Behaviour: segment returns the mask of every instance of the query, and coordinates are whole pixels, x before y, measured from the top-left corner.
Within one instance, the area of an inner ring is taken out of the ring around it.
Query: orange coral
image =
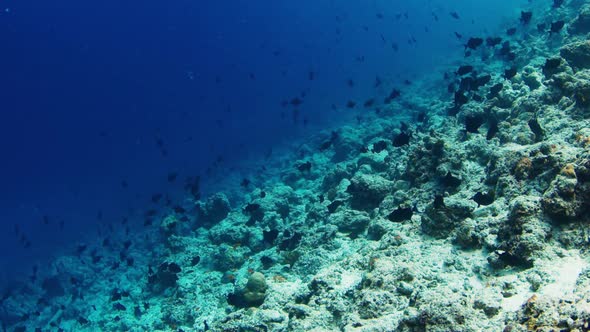
[[[561,170],[561,174],[567,177],[572,178],[576,178],[576,174],[575,169],[573,164],[569,163]]]

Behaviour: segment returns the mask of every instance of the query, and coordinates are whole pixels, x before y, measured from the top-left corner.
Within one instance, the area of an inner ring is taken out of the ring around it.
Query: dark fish
[[[265,191],[261,191],[259,196],[261,197],[259,198],[265,198],[266,196],[266,192]]]
[[[251,182],[247,179],[245,178],[241,181],[240,185],[243,187],[248,187]]]
[[[456,73],[458,76],[462,76],[469,73],[473,71],[473,66],[469,65],[463,65],[459,67]]]
[[[376,76],[375,80],[374,87],[378,87],[382,84],[382,80],[378,77],[380,76]]]
[[[377,13],[376,16],[378,19],[383,19],[384,17],[385,16],[381,13]]]
[[[89,320],[81,316],[79,318],[78,316],[77,322],[81,325],[87,325],[89,322]]]
[[[364,107],[367,108],[372,107],[375,101],[375,99],[373,98],[369,98],[371,99],[366,100],[364,104]]]
[[[486,39],[486,46],[490,47],[494,47],[498,45],[502,42],[502,38],[500,37],[489,37],[487,38]]]
[[[260,205],[255,203],[249,203],[243,208],[243,212],[247,213],[251,213],[255,212],[260,209]]]
[[[495,199],[495,195],[493,191],[489,191],[491,192],[478,192],[471,198],[478,204],[478,208],[480,206],[485,206],[489,205],[493,203]]]
[[[150,209],[146,211],[145,214],[146,217],[152,217],[157,215],[157,210],[153,209]]]
[[[310,163],[312,162],[308,161],[307,162],[297,165],[297,169],[301,172],[309,172],[311,169],[312,164]]]
[[[504,72],[504,77],[509,80],[513,78],[517,73],[517,69],[514,67],[507,69]]]
[[[42,217],[42,219],[44,224],[47,225],[49,224],[49,217],[45,215]]]
[[[459,107],[467,103],[468,101],[468,97],[464,95],[462,91],[456,91],[454,95],[454,101],[455,107]]]
[[[560,21],[553,22],[551,23],[550,30],[550,35],[553,33],[559,33],[562,29],[564,27],[565,23],[563,20],[558,20]]]
[[[193,257],[192,256],[191,262],[191,266],[195,266],[200,263],[201,257],[197,255]]]
[[[352,79],[348,79],[350,80],[347,80],[347,84],[349,87],[353,87],[354,85],[354,81]]]
[[[354,108],[356,105],[357,104],[353,101],[349,100],[346,105],[347,108]]]
[[[315,73],[313,71],[309,71],[308,75],[308,79],[310,80],[314,80],[315,78]]]
[[[392,221],[393,222],[401,222],[407,220],[411,220],[411,218],[413,214],[413,209],[410,207],[405,207],[399,206],[394,210],[387,216],[388,220]]]
[[[503,88],[503,83],[498,83],[494,85],[490,88],[490,94],[489,92],[488,98],[492,98],[496,97]]]
[[[476,49],[483,44],[483,39],[478,37],[471,37],[465,46],[466,50],[468,48],[474,50]]]
[[[255,80],[255,74],[253,73],[249,73],[249,77],[251,80]]]
[[[411,134],[404,132],[402,132],[393,138],[392,143],[393,146],[396,147],[401,147],[405,145],[408,145],[411,138]]]
[[[151,201],[154,203],[158,203],[162,197],[163,195],[159,193],[157,193],[153,195],[152,194]]]
[[[512,36],[516,33],[517,29],[513,27],[514,28],[511,28],[507,29],[506,33],[508,36]]]
[[[532,12],[530,11],[521,11],[521,13],[520,22],[525,25],[529,24],[532,18]]]
[[[171,183],[175,181],[178,175],[178,173],[176,172],[170,172],[167,176],[167,181]]]
[[[495,137],[495,136],[499,130],[497,120],[490,120],[490,122],[488,124],[488,131],[486,137],[487,140],[490,140]]]
[[[457,12],[454,11],[449,13],[451,17],[458,20],[459,18],[460,20],[460,18]]]
[[[546,75],[554,71],[560,66],[562,62],[562,58],[558,57],[554,58],[550,58],[546,59],[546,61],[543,67],[543,71],[545,75]]]
[[[379,153],[382,151],[387,149],[387,142],[383,140],[381,140],[373,144],[373,147],[371,151],[374,153]]]
[[[557,8],[561,6],[564,2],[564,0],[553,0],[553,3],[552,8]]]
[[[299,106],[303,102],[300,98],[296,97],[292,99],[291,98],[290,104],[296,107]]]
[[[327,207],[329,213],[334,213],[337,209],[339,207],[343,205],[345,203],[341,200],[334,200],[334,201],[330,203]]]
[[[445,208],[444,197],[445,196],[438,194],[440,195],[436,195],[433,202],[433,207],[436,209],[440,209]]]
[[[533,118],[528,121],[528,125],[531,130],[535,135],[535,142],[538,142],[542,140],[544,136],[544,131],[536,118]]]
[[[128,188],[128,182],[124,180],[122,180],[121,183],[121,187],[124,188]]]
[[[474,115],[466,116],[464,122],[466,131],[470,133],[478,133],[479,128],[484,122],[484,117],[481,115],[478,114]]]
[[[391,47],[392,45],[392,48],[396,53],[399,49],[399,47],[397,43],[393,42],[392,41]]]
[[[122,304],[120,302],[116,302],[118,303],[113,304],[113,309],[117,311],[126,311],[126,307]]]
[[[454,176],[453,176],[451,172],[448,172],[441,180],[442,184],[447,187],[455,188],[459,186],[461,184],[461,180],[458,178]]]
[[[457,32],[454,32],[455,37],[458,39],[462,39],[463,36]]]
[[[178,214],[182,214],[186,213],[186,211],[183,207],[179,206],[174,206],[173,208],[174,212]]]

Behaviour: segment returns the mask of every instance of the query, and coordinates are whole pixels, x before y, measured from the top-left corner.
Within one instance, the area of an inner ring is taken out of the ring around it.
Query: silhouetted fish
[[[473,71],[473,66],[469,65],[463,65],[459,67],[456,73],[458,76],[462,76],[469,73]]]
[[[297,165],[297,169],[301,172],[309,172],[311,169],[312,164],[310,163],[312,162],[308,161],[307,162]]]
[[[561,6],[564,2],[564,0],[553,0],[553,3],[552,8],[557,8]]]
[[[250,185],[250,180],[249,180],[245,178],[241,181],[240,185],[243,187],[248,187],[249,183]]]
[[[176,172],[170,172],[167,176],[167,181],[171,183],[175,181],[178,175],[178,173]]]
[[[563,20],[558,20],[560,21],[553,22],[551,23],[550,30],[550,35],[553,33],[559,33],[562,29],[564,27],[565,23]]]
[[[356,105],[357,104],[353,101],[349,100],[346,105],[347,108],[354,108]]]
[[[517,69],[514,67],[507,69],[504,72],[504,77],[509,80],[513,78],[517,73]]]
[[[468,48],[474,50],[476,49],[483,44],[483,39],[478,37],[471,37],[465,46],[466,50]]]
[[[455,37],[458,39],[462,39],[463,36],[457,32],[454,32]]]
[[[532,18],[532,12],[530,11],[521,11],[521,13],[520,22],[525,25],[529,24]]]
[[[460,20],[460,18],[457,12],[454,11],[449,13],[451,17],[458,20],[459,18]]]
[[[371,99],[366,100],[364,104],[364,107],[367,108],[372,107],[374,103],[375,99],[373,98],[369,98]]]

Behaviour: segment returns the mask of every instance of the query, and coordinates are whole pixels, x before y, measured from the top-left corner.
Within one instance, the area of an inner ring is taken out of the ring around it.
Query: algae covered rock
[[[560,50],[560,55],[575,69],[579,69],[590,68],[590,41],[583,41],[581,42],[577,42],[566,45]]]
[[[197,209],[199,226],[208,226],[217,223],[226,218],[229,213],[231,209],[229,201],[225,194],[221,193],[216,193],[208,198],[205,203],[201,203],[197,205]]]
[[[232,305],[239,307],[257,307],[261,305],[264,301],[268,287],[266,280],[263,274],[259,272],[254,272],[249,278],[247,283],[244,288],[240,291],[230,294],[228,298],[228,302]]]
[[[351,208],[358,210],[370,210],[378,207],[388,193],[390,193],[393,187],[393,182],[386,179],[378,175],[361,174],[353,177],[346,191],[352,195],[351,204]]]
[[[580,10],[578,15],[576,19],[570,24],[568,30],[570,34],[582,34],[590,32],[590,5],[584,5]]]

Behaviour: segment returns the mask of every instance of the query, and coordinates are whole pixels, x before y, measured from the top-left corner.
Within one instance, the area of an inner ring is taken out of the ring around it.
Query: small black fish
[[[464,122],[466,131],[470,133],[478,133],[479,128],[484,122],[484,117],[481,115],[478,114],[474,115],[466,116]]]
[[[383,140],[381,140],[373,144],[372,152],[375,153],[379,153],[387,149],[387,142]]]
[[[459,14],[456,12],[454,11],[449,13],[451,17],[458,20],[459,18],[460,20]]]
[[[402,132],[393,138],[392,143],[393,146],[396,147],[401,147],[405,145],[408,145],[411,138],[411,134],[404,132]]]
[[[455,188],[459,186],[460,185],[462,181],[458,178],[454,176],[453,176],[451,172],[447,172],[447,174],[441,180],[442,184],[447,187]]]
[[[440,195],[436,195],[433,202],[433,207],[436,209],[440,209],[445,208],[444,197],[445,196],[438,194]]]
[[[559,33],[562,29],[564,27],[565,23],[563,20],[558,20],[560,21],[553,22],[551,23],[550,30],[550,35],[553,33]]]
[[[243,212],[247,213],[251,213],[250,214],[259,210],[260,209],[260,205],[255,203],[249,203],[243,208]]]
[[[544,131],[536,118],[533,118],[528,121],[528,125],[531,130],[535,135],[535,142],[538,142],[542,140],[544,136]]]
[[[379,76],[376,76],[375,80],[374,87],[379,87],[382,83],[382,81]]]
[[[174,206],[173,208],[174,212],[178,214],[182,214],[186,213],[186,211],[183,207],[179,206]]]
[[[347,80],[347,85],[350,87],[354,87],[354,81],[352,79],[348,79],[350,80]]]
[[[349,100],[346,105],[347,108],[354,108],[356,105],[357,104],[353,101]]]
[[[175,181],[178,175],[178,173],[176,172],[170,172],[167,176],[167,181],[171,183]]]
[[[495,195],[493,191],[489,191],[491,192],[478,192],[471,198],[478,204],[478,208],[480,206],[485,206],[489,205],[493,203],[495,199]]]
[[[241,181],[240,185],[243,187],[248,187],[251,182],[247,179],[245,178]]]
[[[525,25],[529,24],[532,18],[532,12],[530,11],[521,11],[520,23],[521,22],[524,26]]]
[[[552,8],[559,8],[564,2],[564,0],[553,0],[553,3]]]
[[[455,37],[458,39],[462,39],[463,36],[457,32],[454,32]]]
[[[495,137],[495,136],[499,130],[498,124],[497,120],[493,119],[489,121],[488,126],[488,131],[486,137],[487,140],[490,140]]]
[[[121,187],[124,188],[128,188],[128,182],[124,180],[122,180],[121,183]]]
[[[454,101],[455,107],[459,107],[467,103],[468,101],[468,97],[464,95],[461,91],[456,91],[454,95]]]
[[[508,36],[512,36],[516,33],[517,29],[513,27],[514,28],[511,28],[507,29],[506,33]]]
[[[507,69],[504,72],[504,78],[506,78],[508,80],[512,79],[517,73],[517,69],[514,67]]]
[[[503,83],[497,83],[490,88],[490,91],[488,97],[490,99],[496,97],[503,88]]]
[[[297,168],[300,172],[308,172],[312,169],[311,168],[312,165],[310,161],[308,161],[304,163],[298,165]]]
[[[296,97],[292,99],[291,98],[290,104],[296,107],[299,106],[303,102],[300,98]]]
[[[364,104],[364,107],[367,108],[372,107],[375,101],[375,99],[373,98],[369,98],[371,99],[366,100]]]
[[[120,302],[116,302],[118,303],[113,304],[113,309],[117,311],[126,311],[126,307],[122,304]]]
[[[266,192],[265,191],[261,191],[259,196],[261,197],[259,198],[265,198],[266,196]]]
[[[330,214],[335,212],[338,208],[339,207],[343,205],[345,203],[341,200],[334,200],[334,201],[330,203],[327,207],[328,211]]]
[[[153,195],[152,194],[151,201],[154,203],[158,203],[162,197],[163,195],[159,193],[157,193]]]
[[[315,73],[313,71],[309,71],[308,76],[308,80],[310,80],[310,81],[315,79]]]
[[[456,73],[458,76],[462,76],[467,74],[473,71],[473,66],[469,65],[463,65],[459,67]]]
[[[543,67],[543,72],[546,76],[547,75],[553,72],[560,66],[562,62],[562,58],[561,57],[558,57],[554,58],[550,58],[546,59],[546,61]]]
[[[478,37],[471,37],[465,46],[466,50],[468,48],[474,50],[476,49],[483,44],[483,39]]]
[[[413,209],[410,207],[405,207],[399,206],[394,210],[387,216],[388,220],[392,221],[393,222],[401,222],[407,220],[411,220],[411,218],[413,214]]]
[[[152,217],[157,215],[157,210],[153,209],[150,209],[146,211],[145,214],[146,217]]]
[[[494,47],[498,45],[502,42],[502,38],[500,37],[489,37],[487,38],[486,39],[486,46],[490,47]]]

